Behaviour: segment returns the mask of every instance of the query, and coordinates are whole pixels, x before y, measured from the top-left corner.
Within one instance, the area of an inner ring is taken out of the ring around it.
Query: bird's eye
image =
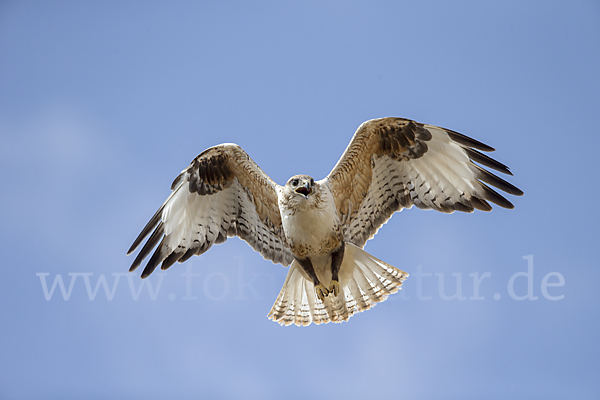
[[[292,186],[297,186],[299,182],[299,180],[297,179],[293,179],[291,182]]]

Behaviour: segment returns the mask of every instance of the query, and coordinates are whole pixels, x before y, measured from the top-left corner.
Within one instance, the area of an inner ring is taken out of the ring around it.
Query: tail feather
[[[381,294],[381,286],[377,284],[377,279],[373,276],[371,280],[367,275],[369,271],[365,274],[364,268],[357,267],[354,271],[354,277],[361,290],[365,292],[370,302],[380,302],[385,300]]]
[[[293,298],[293,304],[295,305],[295,309],[294,320],[298,320],[298,319],[302,320],[309,319],[310,315],[308,308],[303,298],[305,294],[305,286],[303,281],[301,280],[300,284],[295,285],[294,293]]]
[[[314,284],[295,260],[291,266],[283,286],[268,316],[269,318],[283,325],[291,325],[306,326],[312,323],[321,324],[346,321],[356,313],[370,309],[377,303],[385,300],[389,294],[396,293],[401,287],[408,274],[374,257],[363,250],[350,243],[346,243],[346,248],[339,275],[340,283],[340,293],[335,297],[329,295],[322,301],[316,296]],[[330,282],[321,282],[327,287]]]
[[[360,312],[367,310],[371,307],[369,296],[364,292],[360,289],[354,277],[351,277],[350,281],[348,286],[347,286],[352,296],[356,303],[356,306]]]

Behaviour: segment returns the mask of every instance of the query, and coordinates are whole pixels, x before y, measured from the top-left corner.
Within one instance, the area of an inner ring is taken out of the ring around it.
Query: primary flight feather
[[[522,191],[490,172],[485,167],[511,175],[509,168],[479,151],[494,151],[491,147],[454,131],[401,118],[389,117],[367,121],[360,125],[343,155],[327,177],[317,182],[308,175],[295,175],[283,186],[276,185],[237,144],[223,144],[205,150],[174,180],[171,194],[135,240],[128,253],[135,251],[146,237],[150,235],[129,270],[134,271],[148,255],[152,254],[142,273],[142,279],[151,274],[159,264],[163,270],[178,262],[183,262],[236,235],[247,242],[266,259],[290,267],[284,284],[268,317],[284,325],[304,325],[346,321],[352,314],[368,309],[399,289],[408,274],[374,257],[361,248],[395,212],[414,206],[450,213],[455,211],[472,212],[476,209],[491,211],[490,202],[505,208],[513,208],[512,204],[488,185],[513,195],[523,195]]]

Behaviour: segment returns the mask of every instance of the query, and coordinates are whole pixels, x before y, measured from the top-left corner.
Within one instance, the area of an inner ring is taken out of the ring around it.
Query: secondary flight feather
[[[364,122],[357,130],[341,158],[327,177],[318,181],[307,175],[294,175],[283,187],[276,184],[237,144],[223,144],[207,149],[194,159],[173,182],[171,194],[146,225],[129,250],[130,255],[150,235],[129,269],[133,272],[152,253],[142,273],[142,278],[149,276],[159,265],[164,269],[207,251],[212,245],[222,243],[229,237],[237,236],[246,241],[267,260],[290,267],[285,282],[269,314],[269,318],[284,325],[304,325],[346,321],[354,314],[368,309],[399,290],[408,274],[376,258],[363,250],[364,245],[395,212],[413,206],[449,213],[456,211],[472,212],[476,209],[490,212],[492,203],[505,208],[514,208],[510,201],[489,186],[519,197],[523,191],[484,168],[511,175],[507,166],[482,153],[493,151],[491,147],[454,131],[397,117],[387,117]]]

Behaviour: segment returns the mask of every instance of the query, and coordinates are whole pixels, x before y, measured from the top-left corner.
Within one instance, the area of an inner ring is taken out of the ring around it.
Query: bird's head
[[[308,199],[310,195],[314,194],[315,187],[315,183],[313,178],[309,176],[305,175],[296,175],[289,179],[286,185],[287,190],[295,195]]]

